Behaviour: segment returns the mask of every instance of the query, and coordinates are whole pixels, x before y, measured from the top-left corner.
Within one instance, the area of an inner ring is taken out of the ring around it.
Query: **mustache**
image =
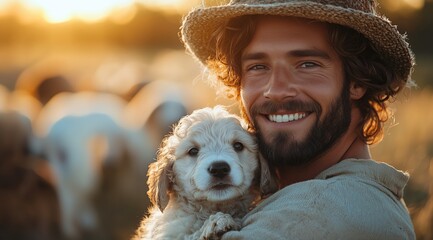
[[[314,112],[320,115],[322,111],[321,105],[316,102],[308,102],[297,100],[290,100],[288,101],[280,102],[270,101],[264,102],[260,104],[255,104],[252,106],[250,111],[252,116],[256,116],[259,114],[272,114],[282,110],[286,111],[295,112]]]

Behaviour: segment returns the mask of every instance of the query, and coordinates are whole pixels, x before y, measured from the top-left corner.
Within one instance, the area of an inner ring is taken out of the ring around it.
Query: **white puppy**
[[[166,138],[158,152],[157,161],[150,165],[148,173],[149,197],[153,205],[149,211],[149,216],[145,217],[136,233],[135,239],[210,239],[217,238],[226,231],[239,228],[241,219],[259,196],[276,190],[276,186],[270,175],[267,165],[259,159],[255,140],[252,134],[246,131],[246,124],[236,116],[227,112],[223,107],[218,107],[200,109],[181,119],[171,135]]]

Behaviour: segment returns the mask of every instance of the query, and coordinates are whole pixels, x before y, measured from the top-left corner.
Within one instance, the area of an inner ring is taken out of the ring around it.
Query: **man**
[[[371,0],[262,0],[233,0],[227,5],[197,9],[189,13],[183,22],[182,35],[186,48],[206,66],[226,87],[229,95],[238,100],[243,117],[248,120],[258,139],[260,151],[275,171],[280,190],[264,200],[243,219],[242,228],[238,231],[229,231],[223,235],[223,239],[415,239],[413,227],[403,199],[403,190],[408,180],[408,175],[386,164],[372,161],[368,145],[380,141],[383,131],[383,125],[389,117],[386,100],[394,97],[404,86],[412,84],[410,77],[414,63],[413,55],[405,39],[387,19],[377,14],[375,1]]]

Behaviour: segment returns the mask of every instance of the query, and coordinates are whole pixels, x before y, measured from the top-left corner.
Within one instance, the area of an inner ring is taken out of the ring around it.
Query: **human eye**
[[[258,64],[254,64],[256,65],[251,65],[253,66],[248,67],[248,70],[252,71],[265,70],[268,68],[264,65]]]
[[[244,69],[243,72],[248,75],[254,74],[254,75],[262,73],[268,70],[270,68],[266,66],[268,65],[260,64],[248,64],[250,65],[245,65],[243,69]]]
[[[303,62],[300,64],[300,68],[312,68],[320,66],[320,65],[314,62],[309,61],[307,62]]]

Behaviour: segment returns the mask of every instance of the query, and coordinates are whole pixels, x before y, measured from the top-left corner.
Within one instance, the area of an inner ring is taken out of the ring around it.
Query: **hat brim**
[[[400,34],[395,26],[388,20],[384,17],[361,11],[334,6],[311,2],[291,2],[287,3],[264,4],[250,5],[226,5],[197,9],[190,12],[184,19],[181,31],[183,40],[187,49],[195,55],[202,64],[206,66],[207,61],[215,55],[209,45],[211,41],[212,34],[218,28],[226,24],[231,18],[247,15],[265,15],[288,16],[305,18],[337,24],[349,27],[361,33],[372,42],[384,60],[390,64],[390,65],[402,79],[407,81],[410,77],[414,63],[414,58],[404,35]]]

